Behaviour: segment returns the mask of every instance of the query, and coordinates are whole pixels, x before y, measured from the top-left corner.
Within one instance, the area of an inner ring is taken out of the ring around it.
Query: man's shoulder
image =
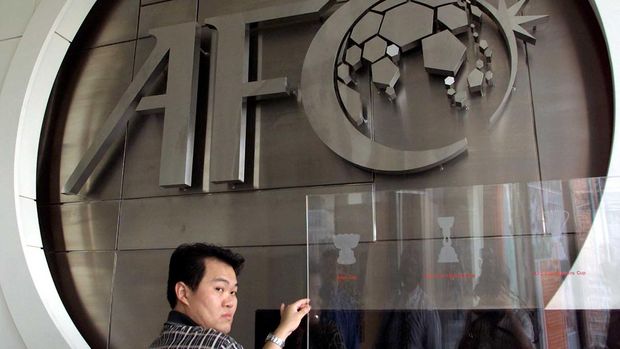
[[[242,349],[244,348],[231,337],[223,333],[213,329],[206,329],[199,326],[191,326],[170,322],[166,322],[162,331],[158,337],[148,348],[153,349],[182,348],[191,349]]]

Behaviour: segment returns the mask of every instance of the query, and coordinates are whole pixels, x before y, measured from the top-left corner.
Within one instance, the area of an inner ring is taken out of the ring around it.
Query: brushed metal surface
[[[140,5],[143,6],[144,6],[161,2],[167,1],[169,0],[140,0]]]
[[[162,2],[142,7],[140,11],[138,31],[138,38],[148,37],[150,29],[160,27],[194,21],[196,20],[197,12],[197,6],[198,0],[172,0],[170,1]]]
[[[224,15],[246,11],[261,9],[266,7],[275,6],[298,3],[306,0],[225,0],[215,0],[213,1],[199,1],[198,16],[198,21],[200,22],[209,17]]]
[[[89,200],[116,199],[120,198],[121,178],[124,150],[124,139],[118,140],[96,168],[78,196],[74,195],[60,195],[61,189],[78,163],[130,82],[135,42],[129,42],[97,48],[68,56],[49,103],[44,127],[39,168],[39,181],[38,188],[40,202],[61,202]]]
[[[110,330],[110,349],[133,348],[146,348],[160,332],[170,310],[170,306],[166,300],[166,286],[169,260],[172,250],[153,250],[149,251],[124,251],[118,252],[113,292],[113,299]]]
[[[530,62],[533,105],[536,117],[536,128],[540,157],[542,179],[562,179],[601,176],[606,174],[610,155],[611,143],[613,105],[609,63],[606,47],[595,17],[588,3],[573,0],[560,3],[551,1],[533,2],[528,6],[528,11],[536,12],[543,11],[550,14],[549,22],[539,27],[536,34],[540,42],[545,44],[532,47],[528,46],[528,58]]]
[[[129,122],[128,131],[127,161],[124,172],[123,198],[135,198],[168,195],[180,195],[190,193],[202,192],[203,157],[204,147],[204,127],[206,120],[204,115],[206,96],[205,90],[208,85],[208,56],[201,54],[200,73],[198,88],[197,122],[195,130],[194,157],[192,177],[192,187],[181,190],[176,188],[161,188],[158,183],[164,120],[163,115],[149,114],[139,115]],[[136,51],[136,56],[134,64],[134,72],[140,68],[155,45],[155,38],[146,38],[137,40]],[[148,83],[145,88],[157,94],[166,93],[165,72],[160,78]],[[203,34],[207,31],[203,30],[202,40],[208,44],[209,36]],[[224,191],[230,190],[227,186],[218,190]]]
[[[139,112],[161,112],[165,117],[162,141],[161,162],[159,177],[160,186],[169,187],[190,187],[193,159],[195,118],[198,81],[198,70],[200,54],[200,46],[199,28],[195,21],[164,27],[154,28],[149,31],[157,40],[155,47],[147,59],[108,116],[64,186],[63,193],[77,194],[91,175],[95,168],[107,154],[116,142],[125,135],[128,122]],[[165,67],[167,71],[166,91],[165,95],[152,96],[144,88],[147,82],[160,77]]]
[[[108,0],[96,2],[78,33],[74,41],[82,48],[89,48],[107,45],[136,39],[138,22],[138,18],[140,10],[140,0]]]
[[[251,120],[249,113],[245,94],[249,83],[254,85],[253,81],[259,84],[271,83],[265,80],[254,80],[251,76],[251,50],[249,26],[255,23],[276,20],[287,20],[293,18],[316,16],[328,2],[327,0],[307,0],[294,5],[265,8],[251,12],[206,18],[204,23],[213,29],[211,45],[210,76],[207,122],[207,137],[205,151],[205,164],[209,165],[203,179],[203,184],[218,183],[227,183],[234,184],[246,182],[246,144],[251,144],[251,128],[248,124]],[[286,85],[282,89],[275,91],[279,95],[287,95],[292,92]],[[286,81],[284,76],[279,76],[277,81]]]
[[[159,186],[159,177],[164,118],[162,114],[146,114],[135,117],[129,124],[127,146],[127,161],[124,174],[123,199],[168,195],[178,195],[201,192],[199,184],[188,189],[170,188],[163,188]],[[200,178],[202,168],[193,168],[192,178]]]
[[[110,322],[112,289],[112,280],[114,272],[115,252],[70,252],[68,253],[47,253],[46,257],[57,288],[70,315],[77,327],[92,348],[107,348]]]
[[[372,2],[366,2],[348,2],[335,12],[323,25],[313,40],[304,61],[300,91],[301,100],[311,125],[320,138],[338,155],[363,168],[386,172],[406,172],[423,171],[454,158],[466,150],[468,140],[462,139],[439,148],[420,150],[402,150],[387,146],[375,141],[353,126],[342,114],[337,95],[324,87],[333,83],[334,62],[338,60],[338,49],[349,28],[359,16],[363,15]]]
[[[256,128],[257,132],[256,141],[258,149],[256,159],[258,188],[296,187],[301,186],[345,183],[366,182],[372,181],[372,173],[356,168],[337,156],[322,143],[311,127],[301,105],[293,97],[261,101],[257,103]],[[301,67],[308,47],[321,23],[315,21],[284,26],[267,28],[260,31],[259,68],[259,78],[269,79],[284,75],[288,77],[290,85],[298,88],[301,77]]]
[[[70,203],[59,205],[38,205],[39,218],[45,251],[103,250],[111,250],[115,249],[120,201],[113,201],[105,201],[78,203]]]
[[[267,101],[260,104],[260,112],[257,116],[257,129],[260,129],[260,137],[257,141],[260,151],[258,160],[255,164],[258,168],[257,187],[261,189],[272,188],[297,187],[320,185],[372,182],[373,174],[352,165],[339,157],[323,144],[312,130],[305,116],[299,112],[299,105],[294,101]]]
[[[549,18],[543,15],[535,16],[531,16],[513,17],[517,12],[521,11],[526,2],[522,1],[515,4],[508,8],[504,0],[499,0],[496,8],[485,0],[479,0],[476,7],[471,7],[470,11],[475,21],[481,22],[482,10],[489,16],[502,32],[508,52],[510,66],[509,70],[510,74],[508,85],[501,102],[496,110],[489,119],[490,124],[494,124],[503,113],[505,105],[509,100],[512,92],[511,91],[515,84],[518,64],[518,45],[517,38],[528,43],[535,44],[537,39],[521,26],[533,26],[537,24],[543,23]],[[476,41],[479,42],[479,33],[474,30],[473,35]]]
[[[249,246],[305,244],[306,238],[306,195],[311,194],[343,193],[352,192],[367,192],[371,189],[368,185],[329,186],[327,187],[282,189],[248,192],[209,194],[126,200],[122,204],[119,232],[119,249],[138,249],[171,248],[185,241],[207,240],[213,243],[231,246]],[[373,230],[367,230],[359,233],[369,237]],[[365,212],[371,218],[371,211],[369,206]],[[363,222],[367,221],[357,218]]]
[[[123,251],[119,252],[114,288],[114,301],[112,311],[111,335],[110,348],[146,347],[159,333],[169,310],[165,294],[169,257],[173,250],[151,250],[147,251]],[[278,309],[280,302],[290,302],[306,295],[306,271],[305,244],[301,246],[234,248],[235,252],[241,253],[246,259],[246,264],[239,278],[239,303],[231,335],[248,349],[254,341],[255,311],[259,309]],[[213,242],[205,236],[198,241]],[[287,281],[282,283],[284,275]]]
[[[400,65],[404,64],[411,69],[403,69],[400,85],[402,95],[392,103],[383,95],[379,95],[374,88],[371,94],[373,107],[372,120],[375,140],[397,148],[411,149],[424,148],[448,144],[466,136],[469,143],[467,153],[444,164],[426,171],[405,176],[393,176],[376,174],[377,190],[428,188],[435,187],[539,181],[537,141],[533,122],[529,76],[524,45],[518,45],[519,61],[516,79],[516,86],[500,118],[490,128],[488,120],[498,107],[507,87],[510,72],[507,54],[502,40],[493,23],[484,17],[481,34],[495,53],[492,69],[494,74],[495,86],[486,87],[484,96],[471,96],[469,110],[462,110],[451,107],[441,78],[428,75],[424,70],[422,52],[414,52],[408,55],[401,55]],[[467,76],[474,67],[479,54],[471,36],[460,36],[467,47],[466,59],[454,85],[458,91],[467,89]],[[533,47],[534,51],[544,45]]]
[[[161,147],[163,132],[163,125],[164,119],[163,114],[147,113],[131,119],[128,124],[128,145],[126,153],[127,161],[124,170],[122,198],[160,195],[167,192],[177,194],[181,191],[177,188],[160,188],[159,183],[159,170],[161,158]],[[152,37],[137,39],[133,72],[134,76],[140,69],[155,46],[156,40]],[[166,73],[162,71],[162,77],[146,84],[145,88],[156,94],[162,94],[166,92]],[[144,134],[149,136],[141,136]]]
[[[152,51],[155,47],[156,43],[156,39],[150,35],[149,37],[141,38],[136,41],[135,55],[133,64],[132,81],[140,69],[144,64]],[[149,86],[148,90],[153,92],[153,94],[162,94],[166,92],[165,84],[162,78],[153,82],[158,83],[154,86]]]

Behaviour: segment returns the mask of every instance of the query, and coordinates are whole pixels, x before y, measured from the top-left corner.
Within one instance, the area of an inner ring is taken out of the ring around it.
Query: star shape
[[[510,74],[508,88],[499,106],[489,120],[490,124],[494,124],[496,120],[500,117],[510,97],[512,88],[516,80],[516,75],[518,58],[517,43],[517,38],[534,45],[537,39],[521,26],[526,24],[533,25],[546,21],[549,16],[518,16],[517,14],[528,0],[519,0],[509,8],[506,5],[505,0],[499,0],[497,9],[485,0],[477,0],[477,4],[498,26],[502,32],[508,48],[510,67]]]
[[[504,0],[499,0],[498,4],[497,13],[498,17],[510,23],[513,31],[516,37],[528,43],[535,44],[537,39],[527,31],[522,25],[535,25],[543,23],[547,21],[549,17],[547,15],[527,16],[518,16],[517,14],[527,2],[527,0],[520,0],[509,8],[507,6]]]

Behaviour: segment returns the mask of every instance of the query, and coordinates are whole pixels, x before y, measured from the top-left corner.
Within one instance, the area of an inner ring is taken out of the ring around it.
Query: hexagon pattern
[[[362,125],[365,121],[361,96],[355,85],[347,86],[353,82],[352,74],[363,67],[370,68],[371,78],[376,87],[382,90],[385,97],[392,101],[398,97],[396,86],[400,78],[399,59],[401,55],[421,44],[425,69],[430,74],[443,75],[447,95],[455,106],[467,109],[467,91],[455,91],[455,79],[465,60],[467,47],[455,35],[466,33],[471,27],[473,37],[482,56],[475,64],[476,68],[469,73],[467,80],[470,93],[478,92],[482,94],[484,82],[490,87],[494,81],[493,73],[489,70],[485,73],[483,69],[491,69],[484,62],[491,63],[492,53],[487,41],[481,40],[478,28],[482,14],[475,1],[467,0],[385,0],[378,3],[362,16],[352,29],[343,57],[336,69],[340,99],[352,122],[358,126]],[[434,18],[446,29],[434,34]],[[471,16],[474,23],[469,23],[468,14],[464,8],[471,8]]]
[[[365,15],[362,18],[354,27],[350,37],[353,41],[359,45],[363,44],[364,42],[377,34],[381,25],[382,17],[381,15],[373,12],[370,12]]]
[[[474,69],[468,76],[468,85],[470,92],[481,92],[482,86],[484,79],[484,74],[478,69]]]
[[[448,89],[453,87],[455,83],[455,78],[453,76],[449,76],[444,79],[444,84],[447,89],[448,87]]]
[[[462,108],[466,108],[467,106],[467,96],[465,92],[461,91],[458,91],[454,96],[454,102],[457,107]]]
[[[451,100],[455,98],[454,97],[456,93],[455,89],[451,88],[449,88],[446,92],[447,95]]]
[[[472,15],[472,19],[476,22],[479,23],[481,23],[482,17],[482,12],[479,7],[475,6],[471,6],[470,10]]]
[[[388,57],[384,57],[384,58],[373,64],[372,65],[372,79],[375,84],[380,88],[385,88],[390,87],[394,88],[400,77],[400,72],[398,68]]]
[[[485,49],[484,55],[487,63],[491,63],[492,61],[493,52],[492,49],[487,49],[486,51]]]
[[[345,55],[345,62],[349,64],[354,70],[358,70],[362,65],[361,57],[362,51],[360,47],[356,45],[352,45],[354,46],[349,47],[346,52]]]
[[[337,72],[338,78],[347,85],[352,82],[352,79],[350,73],[350,69],[349,65],[345,63],[341,63],[338,67]]]
[[[387,42],[379,36],[375,36],[364,44],[363,53],[362,57],[371,63],[374,63],[385,55],[387,46]]]
[[[394,8],[386,12],[379,34],[401,48],[402,52],[408,51],[418,45],[419,40],[433,33],[433,25],[434,11],[422,5],[414,3],[408,2]]]
[[[387,56],[391,58],[393,62],[398,62],[400,58],[400,49],[397,45],[391,44],[386,48],[386,52]]]
[[[479,45],[479,49],[481,53],[484,53],[489,47],[488,42],[485,40],[480,40]]]
[[[485,81],[489,87],[494,85],[494,76],[493,72],[489,70],[485,72]]]
[[[468,22],[467,13],[463,10],[455,6],[444,6],[437,9],[437,17],[438,21],[442,24],[454,34],[456,35],[467,32],[468,28]]]
[[[385,92],[389,99],[392,101],[397,98],[397,94],[394,88],[390,86],[388,86],[385,90]]]
[[[462,43],[448,30],[445,30],[422,40],[424,66],[429,73],[445,76],[456,76],[462,65],[465,58],[466,46]]]
[[[414,0],[417,2],[431,7],[434,8],[448,4],[455,3],[458,1],[456,0]]]
[[[381,13],[383,13],[392,8],[407,2],[407,0],[387,0],[382,2],[375,6],[372,10]]]

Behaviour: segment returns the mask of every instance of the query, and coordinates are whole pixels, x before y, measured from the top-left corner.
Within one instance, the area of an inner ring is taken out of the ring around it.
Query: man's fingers
[[[299,311],[304,307],[309,306],[310,300],[309,298],[306,298],[298,300],[292,304],[291,305],[292,307],[298,311]]]
[[[299,309],[299,312],[303,313],[304,316],[308,314],[310,312],[311,308],[311,307],[309,304]]]

